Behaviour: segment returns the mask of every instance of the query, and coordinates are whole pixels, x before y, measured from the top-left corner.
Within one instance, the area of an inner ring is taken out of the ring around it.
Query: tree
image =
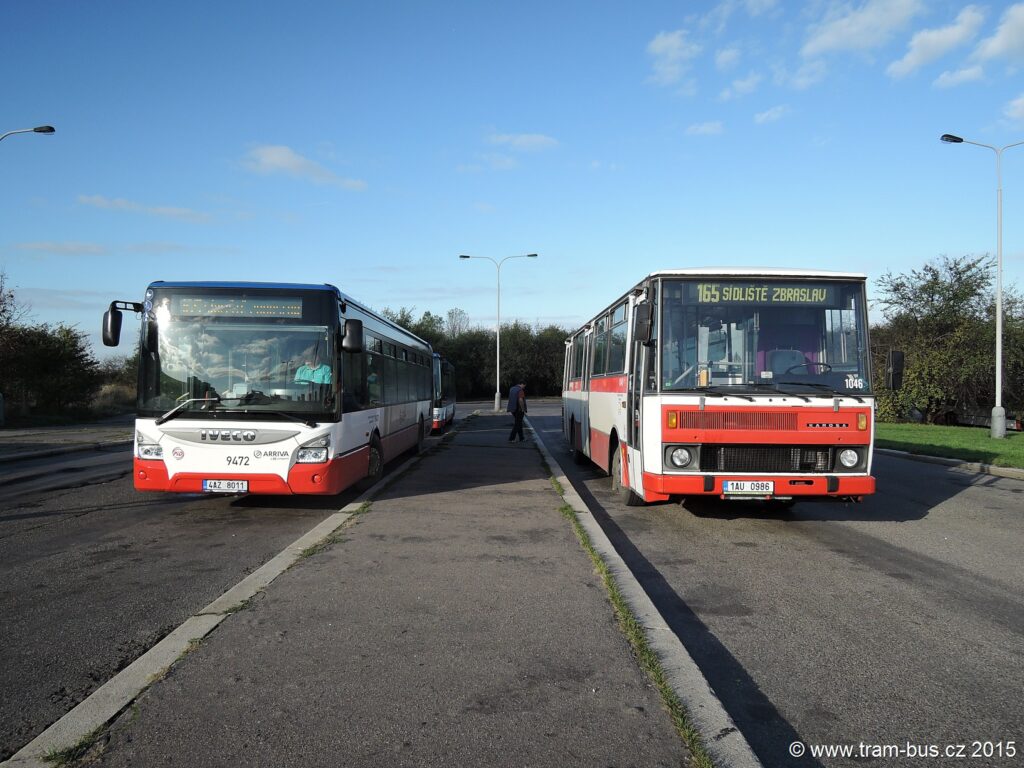
[[[469,330],[469,318],[466,312],[461,309],[453,308],[448,311],[446,316],[444,333],[447,338],[454,339]]]
[[[5,272],[0,268],[0,331],[19,324],[30,315],[31,307],[18,301],[13,290],[10,286]]]
[[[874,370],[884,370],[886,352],[891,349],[902,349],[906,355],[906,370],[903,389],[897,393],[882,389],[879,398],[880,418],[896,419],[916,407],[930,423],[950,420],[957,409],[990,406],[994,400],[993,353],[995,336],[992,291],[993,258],[987,256],[951,258],[943,256],[936,262],[905,274],[886,273],[878,282],[879,296],[875,301],[883,310],[887,322],[873,329]],[[1011,287],[1006,293],[1004,335],[1004,365],[1008,382],[1015,382],[1014,374],[1024,367],[1021,303]],[[1020,408],[1022,392],[1015,386],[1006,390],[1008,406]]]

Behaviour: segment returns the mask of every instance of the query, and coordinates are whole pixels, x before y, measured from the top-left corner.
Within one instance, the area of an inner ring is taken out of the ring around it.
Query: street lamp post
[[[46,125],[42,126],[38,126],[34,128],[30,128],[13,130],[0,135],[0,141],[9,136],[14,134],[27,133],[54,134],[56,130],[51,126]]]
[[[1002,327],[1003,323],[1002,298],[1002,203],[1001,158],[1004,150],[1024,144],[1024,140],[998,148],[991,145],[975,142],[950,134],[943,134],[939,139],[944,142],[954,144],[966,143],[992,150],[996,157],[997,185],[997,264],[996,287],[996,360],[995,405],[992,410],[990,432],[991,438],[1005,438],[1005,411],[1002,405],[1002,342],[1003,338]]]
[[[520,255],[509,256],[497,261],[491,257],[481,256],[460,255],[459,259],[484,259],[490,261],[496,266],[497,272],[497,309],[496,332],[496,384],[494,406],[494,411],[498,412],[500,408],[501,391],[500,384],[500,270],[503,263],[511,259],[522,258],[538,258],[536,253]]]

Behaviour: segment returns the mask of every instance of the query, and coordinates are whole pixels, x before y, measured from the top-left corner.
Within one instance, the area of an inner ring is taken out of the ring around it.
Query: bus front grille
[[[700,459],[700,469],[704,471],[727,472],[762,472],[817,473],[831,471],[833,466],[833,448],[828,446],[745,445],[727,444],[723,445],[708,444],[701,446]]]

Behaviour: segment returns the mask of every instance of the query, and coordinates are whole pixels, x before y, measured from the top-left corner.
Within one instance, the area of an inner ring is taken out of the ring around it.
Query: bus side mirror
[[[350,353],[359,353],[363,351],[363,324],[361,320],[355,319],[346,319],[344,325],[344,335],[342,341],[342,351]]]
[[[643,302],[636,306],[633,338],[635,342],[639,342],[646,345],[650,343],[652,335],[653,325],[653,310],[652,305],[648,302]]]
[[[115,303],[112,303],[109,308],[103,315],[102,338],[104,345],[111,347],[115,347],[119,345],[123,316],[120,310],[116,308]]]
[[[904,352],[890,349],[887,360],[886,369],[886,387],[894,392],[902,388],[904,369]]]

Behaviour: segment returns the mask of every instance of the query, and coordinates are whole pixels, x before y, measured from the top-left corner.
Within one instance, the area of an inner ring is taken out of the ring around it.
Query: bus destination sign
[[[302,299],[297,297],[265,297],[174,295],[172,299],[171,312],[177,316],[201,317],[256,318],[281,319],[302,319]]]
[[[716,282],[696,282],[696,297],[698,302],[704,304],[798,305],[813,306],[833,306],[836,298],[836,286],[824,284],[764,282],[760,283],[740,282]]]

